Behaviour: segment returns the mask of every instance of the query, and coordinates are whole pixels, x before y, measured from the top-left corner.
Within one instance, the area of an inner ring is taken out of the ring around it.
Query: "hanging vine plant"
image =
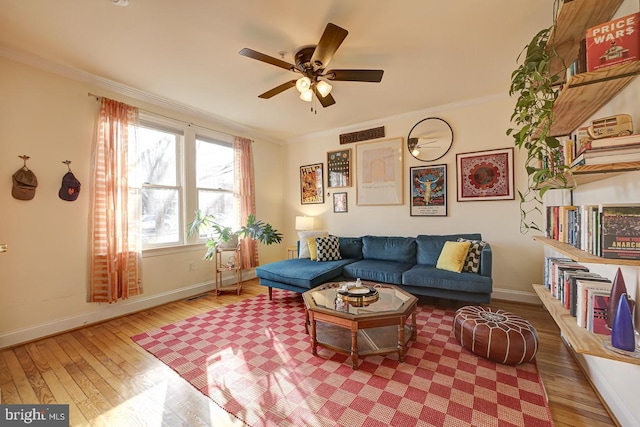
[[[553,108],[558,91],[557,86],[562,79],[566,68],[562,66],[562,72],[551,74],[550,67],[552,59],[559,57],[553,46],[554,25],[537,33],[518,57],[519,67],[512,73],[509,94],[518,96],[515,108],[510,120],[520,127],[507,129],[507,135],[513,136],[516,147],[526,151],[527,157],[525,163],[528,179],[525,191],[518,190],[521,214],[521,232],[525,233],[531,230],[543,231],[535,221],[542,213],[541,208],[544,194],[549,190],[555,188],[570,188],[569,181],[572,181],[569,169],[562,161],[562,144],[557,138],[551,135],[551,127],[555,118]]]

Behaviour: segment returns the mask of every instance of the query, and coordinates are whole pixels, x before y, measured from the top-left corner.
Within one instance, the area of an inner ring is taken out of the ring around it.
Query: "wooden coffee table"
[[[404,361],[405,348],[410,339],[416,341],[416,314],[417,298],[396,286],[379,284],[371,282],[362,282],[364,286],[374,287],[378,292],[378,300],[367,305],[344,302],[337,291],[345,282],[331,282],[303,293],[306,311],[305,328],[310,337],[312,354],[317,356],[317,346],[325,347],[350,356],[353,370],[358,368],[358,357],[367,355],[397,353],[400,362]],[[411,317],[411,324],[406,323]]]

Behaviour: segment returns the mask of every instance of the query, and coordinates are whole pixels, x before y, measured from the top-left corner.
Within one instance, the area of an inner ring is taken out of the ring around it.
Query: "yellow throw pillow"
[[[444,246],[439,256],[436,266],[436,268],[459,273],[461,272],[466,259],[466,257],[470,247],[470,242],[459,242],[447,241]]]
[[[310,260],[315,261],[317,260],[317,246],[316,242],[315,237],[311,237],[306,239],[308,248],[309,250]]]

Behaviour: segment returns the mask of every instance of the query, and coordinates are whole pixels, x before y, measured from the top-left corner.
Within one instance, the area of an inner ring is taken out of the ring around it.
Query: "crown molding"
[[[13,61],[73,80],[141,101],[149,104],[194,118],[217,124],[226,129],[236,132],[241,136],[282,145],[283,141],[274,139],[258,132],[252,128],[225,118],[142,90],[68,66],[60,64],[33,54],[0,45],[0,56]],[[219,132],[225,132],[222,128]],[[197,123],[192,123],[197,126]]]

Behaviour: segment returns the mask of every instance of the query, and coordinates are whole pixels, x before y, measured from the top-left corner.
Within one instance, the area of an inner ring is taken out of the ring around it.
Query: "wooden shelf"
[[[627,172],[640,170],[640,162],[619,162],[617,163],[577,166],[571,169],[571,177],[568,172],[565,176],[567,183],[565,188],[564,183],[547,181],[540,184],[539,188],[550,184],[553,189],[573,189],[574,183],[578,185],[590,183],[620,175]]]
[[[576,353],[584,354],[640,365],[640,358],[635,358],[622,355],[606,349],[603,345],[603,341],[607,339],[606,335],[595,334],[584,328],[578,326],[575,318],[570,315],[568,310],[564,308],[560,301],[552,297],[547,289],[542,285],[534,284],[533,288],[546,309],[552,317],[560,329],[565,339]]]
[[[558,12],[554,37],[549,40],[553,40],[553,46],[549,45],[548,49],[555,48],[559,58],[555,58],[552,62],[550,68],[551,74],[563,73],[565,68],[578,56],[578,50],[580,41],[585,38],[586,29],[611,19],[616,11],[623,2],[623,0],[575,0],[568,2],[564,2],[561,6]]]
[[[552,248],[558,252],[580,263],[593,263],[600,264],[619,265],[636,266],[640,267],[640,260],[616,259],[603,258],[578,249],[566,243],[560,242],[554,239],[548,238],[541,236],[533,236],[533,239],[542,243],[547,246]]]
[[[640,60],[625,64],[591,72],[582,73],[571,77],[556,99],[554,105],[555,118],[550,131],[550,136],[559,136],[568,135],[576,129],[610,100],[640,74]]]
[[[573,167],[571,171],[572,173],[576,184],[584,184],[597,181],[619,175],[627,172],[640,170],[640,162],[622,162],[618,163],[610,164],[588,165]]]
[[[571,77],[558,96],[554,104],[555,119],[550,130],[549,136],[560,136],[569,135],[633,80],[640,72],[640,61],[576,75]],[[610,20],[624,0],[574,0],[562,3],[557,16],[555,34],[549,40],[548,50],[555,49],[556,54],[550,65],[550,73],[563,75],[566,68],[577,58],[580,41],[586,37],[586,29]]]

